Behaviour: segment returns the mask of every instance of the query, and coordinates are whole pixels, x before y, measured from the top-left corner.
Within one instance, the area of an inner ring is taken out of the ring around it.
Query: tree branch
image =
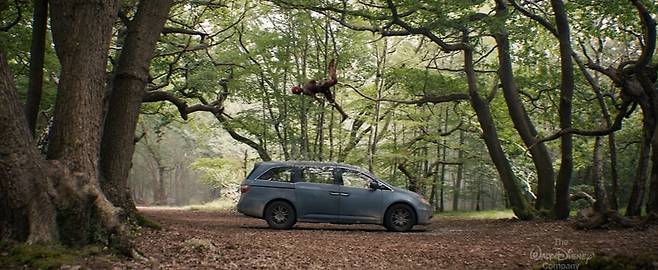
[[[630,0],[636,8],[638,12],[641,19],[644,33],[644,37],[645,43],[642,49],[642,52],[637,62],[636,66],[643,68],[650,64],[653,55],[656,48],[656,22],[653,18],[651,13],[647,9],[641,1],[637,0]]]
[[[191,30],[183,28],[171,27],[166,27],[162,29],[162,34],[170,34],[174,33],[181,34],[193,35],[197,35],[203,38],[204,37],[208,35],[207,33]]]
[[[536,14],[535,14],[521,6],[516,0],[509,0],[510,4],[517,10],[527,17],[535,21],[541,25],[555,36],[557,37],[558,35],[557,29],[550,22],[544,18]]]
[[[305,9],[314,11],[324,15],[346,27],[356,31],[368,31],[374,33],[378,33],[383,36],[405,36],[413,34],[420,34],[428,38],[439,46],[444,52],[457,51],[462,50],[466,48],[466,44],[462,43],[449,43],[432,33],[429,26],[414,27],[401,19],[412,14],[416,11],[412,10],[403,14],[399,14],[396,7],[392,1],[387,1],[387,7],[392,15],[390,16],[373,15],[365,12],[329,6],[309,6],[296,4],[292,4],[288,2],[279,0],[274,0],[275,3],[292,8],[301,9]],[[359,26],[348,23],[345,19],[346,15],[358,17],[372,21],[389,21],[386,25],[381,27],[369,26]],[[396,25],[405,30],[388,30],[392,25]],[[343,15],[339,18],[329,15],[329,12],[333,12]]]
[[[145,92],[143,102],[149,102],[168,101],[176,106],[181,116],[184,120],[188,119],[188,114],[195,112],[204,111],[212,113],[215,117],[223,126],[232,138],[247,145],[256,150],[263,161],[268,161],[272,159],[266,149],[261,145],[248,138],[243,136],[238,133],[229,121],[230,117],[224,114],[224,109],[223,104],[229,93],[227,90],[226,84],[223,83],[224,91],[219,93],[217,100],[214,101],[208,104],[195,104],[190,106],[183,100],[168,92],[159,90]]]
[[[571,127],[563,129],[550,136],[540,139],[539,139],[528,148],[531,148],[540,143],[554,140],[568,134],[572,134],[591,137],[602,136],[608,135],[621,129],[622,127],[623,119],[628,115],[627,113],[628,107],[633,103],[630,99],[626,99],[622,105],[620,110],[617,115],[613,124],[609,127],[603,129],[595,130],[586,130],[576,129]]]

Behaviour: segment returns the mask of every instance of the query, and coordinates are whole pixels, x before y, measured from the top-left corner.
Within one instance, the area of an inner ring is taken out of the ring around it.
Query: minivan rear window
[[[276,167],[278,168],[273,168],[269,170],[257,178],[259,180],[273,181],[282,182],[292,182],[292,168],[288,167]]]

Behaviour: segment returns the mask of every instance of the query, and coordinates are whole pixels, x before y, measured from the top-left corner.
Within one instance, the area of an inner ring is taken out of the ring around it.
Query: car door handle
[[[347,193],[340,193],[341,196],[348,196],[351,194]]]
[[[341,193],[337,192],[330,192],[329,191],[330,195],[335,196],[341,195]]]

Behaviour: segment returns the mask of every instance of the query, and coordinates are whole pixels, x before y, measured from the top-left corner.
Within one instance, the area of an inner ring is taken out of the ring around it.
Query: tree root
[[[53,172],[50,177],[52,188],[49,193],[54,202],[57,214],[67,218],[67,224],[58,224],[60,228],[59,238],[64,244],[73,245],[84,245],[99,241],[104,242],[112,249],[123,256],[132,257],[135,252],[132,243],[128,226],[124,223],[122,217],[123,211],[112,204],[102,192],[98,183],[92,176],[70,170],[71,166],[57,161],[52,161]],[[75,222],[82,222],[87,225],[75,229],[70,227],[76,226]]]
[[[152,220],[137,212],[136,212],[134,213],[132,218],[133,218],[136,225],[143,227],[152,228],[150,229],[160,230],[162,226],[158,223]]]
[[[637,221],[623,216],[614,210],[608,210],[601,212],[595,211],[592,207],[588,207],[579,211],[577,215],[576,222],[576,228],[579,229],[591,230],[592,229],[605,229],[614,226],[625,228],[639,228],[642,224]]]
[[[597,211],[594,207],[596,200],[590,195],[584,192],[579,192],[570,196],[572,201],[583,199],[589,202],[590,207],[578,211],[576,218],[576,228],[588,230],[593,229],[603,229],[615,226],[625,228],[637,228],[641,226],[641,223],[635,220],[623,216],[615,210],[609,209],[605,206],[600,210]]]
[[[112,205],[102,192],[100,191],[100,187],[89,185],[87,191],[95,197],[94,204],[97,211],[105,228],[109,233],[109,239],[108,244],[114,249],[121,254],[128,257],[132,257],[134,253],[133,246],[128,227],[123,223],[122,223],[120,218],[122,210]]]

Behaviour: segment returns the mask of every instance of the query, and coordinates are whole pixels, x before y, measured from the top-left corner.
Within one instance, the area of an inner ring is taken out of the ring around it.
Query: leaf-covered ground
[[[592,231],[576,231],[570,222],[537,221],[525,222],[506,219],[492,220],[461,219],[452,217],[435,217],[431,225],[416,227],[412,233],[392,233],[385,231],[383,227],[371,225],[298,224],[292,229],[283,231],[269,229],[264,221],[245,217],[239,214],[230,212],[200,212],[178,209],[154,209],[145,208],[140,211],[163,226],[161,230],[143,229],[137,239],[137,247],[149,260],[112,260],[89,262],[92,266],[118,268],[180,269],[185,268],[210,269],[527,269],[544,265],[547,269],[576,269],[545,262],[557,259],[586,259],[596,255],[648,256],[655,259],[658,255],[658,226],[653,226],[644,230],[626,229],[616,229]]]

